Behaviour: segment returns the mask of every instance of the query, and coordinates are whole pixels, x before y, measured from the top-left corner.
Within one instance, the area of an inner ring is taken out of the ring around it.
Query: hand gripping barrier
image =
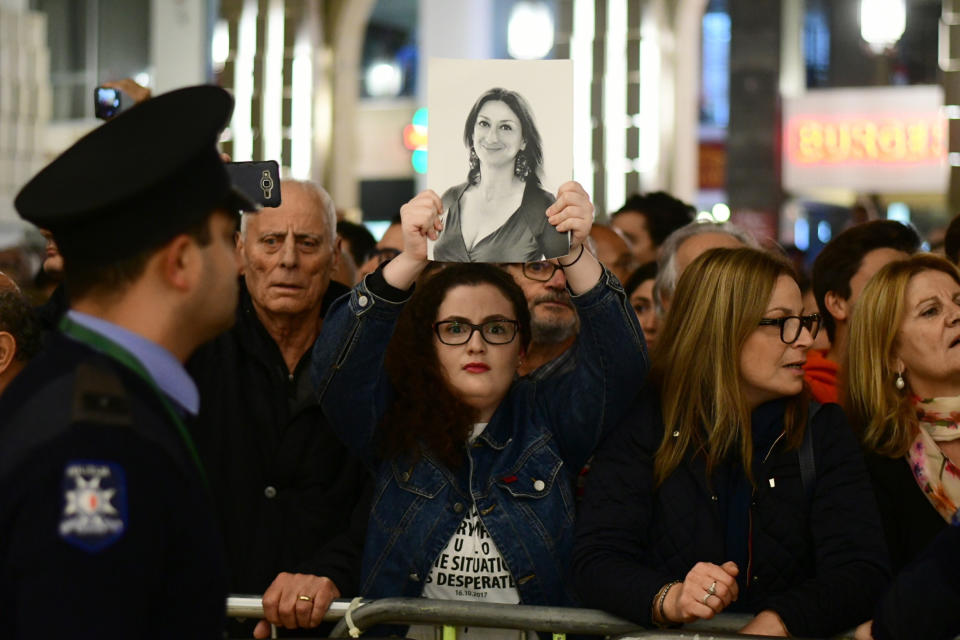
[[[411,625],[424,624],[444,627],[443,640],[456,638],[455,626],[474,626],[550,632],[559,640],[567,633],[606,636],[619,636],[618,640],[731,640],[749,638],[760,639],[764,636],[745,636],[735,633],[753,617],[746,614],[719,614],[711,620],[702,620],[679,629],[652,630],[599,610],[574,608],[500,604],[414,598],[387,598],[376,600],[334,600],[324,617],[324,621],[339,621],[329,636],[334,637],[357,637],[370,627],[381,624]],[[227,616],[239,618],[264,618],[260,596],[230,596],[227,600]],[[838,639],[852,638],[852,632],[834,637]],[[348,612],[351,624],[347,624]]]

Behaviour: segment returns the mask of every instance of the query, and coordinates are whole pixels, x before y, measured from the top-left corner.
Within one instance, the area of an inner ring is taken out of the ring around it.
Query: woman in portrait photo
[[[516,92],[495,87],[481,95],[471,109],[464,126],[464,143],[469,152],[469,168],[466,181],[447,190],[442,196],[444,229],[433,246],[433,259],[439,261],[462,262],[532,262],[566,255],[570,249],[567,234],[559,232],[547,222],[545,211],[556,198],[540,185],[543,155],[541,138],[526,100]]]

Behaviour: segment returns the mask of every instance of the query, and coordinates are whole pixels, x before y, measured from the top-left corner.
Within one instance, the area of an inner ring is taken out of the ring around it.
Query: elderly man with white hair
[[[758,243],[749,232],[728,222],[693,221],[670,234],[661,246],[657,262],[658,268],[654,290],[654,302],[659,316],[663,318],[669,309],[670,303],[680,277],[687,266],[703,253],[710,249],[716,248],[759,247]]]
[[[283,181],[281,206],[243,215],[236,245],[243,269],[235,327],[199,349],[187,365],[201,392],[201,410],[193,432],[209,481],[225,541],[233,593],[264,593],[264,606],[268,621],[289,628],[317,626],[332,599],[356,593],[366,513],[360,506],[351,527],[351,514],[360,500],[367,476],[362,465],[352,458],[329,427],[320,409],[309,374],[310,350],[318,336],[326,307],[348,288],[330,280],[340,254],[333,201],[323,189],[311,182]],[[270,629],[261,622],[254,634],[265,638]]]

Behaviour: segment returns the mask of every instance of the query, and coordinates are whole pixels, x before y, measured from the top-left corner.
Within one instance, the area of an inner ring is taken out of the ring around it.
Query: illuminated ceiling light
[[[798,218],[794,224],[794,245],[801,251],[807,251],[809,248],[809,224],[806,218]]]
[[[417,149],[412,152],[411,159],[411,164],[415,172],[421,175],[427,174],[428,166],[428,153],[426,149]]]
[[[906,225],[911,224],[911,211],[908,205],[902,202],[891,202],[887,209],[887,220],[894,220]]]
[[[717,203],[712,208],[712,215],[715,220],[719,222],[725,222],[730,219],[731,213],[729,206],[724,203]]]
[[[399,96],[403,86],[403,72],[399,65],[391,61],[382,60],[373,62],[367,69],[365,75],[365,87],[368,94],[376,98],[389,98]]]
[[[511,57],[518,59],[541,59],[548,55],[553,47],[555,34],[553,17],[550,9],[545,2],[529,0],[522,0],[515,3],[511,11],[508,26],[508,51]]]
[[[227,20],[218,20],[214,28],[211,46],[211,54],[214,67],[218,70],[222,70],[229,56],[230,48],[229,26]]]
[[[313,104],[313,61],[311,44],[306,30],[302,30],[296,38],[291,71],[292,76],[291,87],[291,120],[290,135],[291,149],[290,162],[291,176],[298,179],[309,179],[312,167],[313,135],[312,110]]]
[[[878,53],[896,44],[904,33],[905,27],[906,9],[904,0],[860,0],[860,23],[861,35],[873,51]]]
[[[267,10],[264,45],[262,49],[262,60],[263,78],[261,98],[261,123],[260,134],[262,142],[262,158],[276,160],[282,165],[289,166],[289,158],[282,158],[283,148],[283,121],[285,37],[285,7],[284,0],[269,0]]]
[[[257,47],[257,28],[258,6],[257,0],[244,0],[237,28],[237,42],[234,69],[234,94],[235,104],[231,124],[234,135],[232,161],[252,161],[253,141],[252,103],[254,91],[254,66]]]
[[[414,114],[411,121],[403,130],[403,140],[405,147],[411,151],[411,163],[415,172],[422,175],[426,173],[427,169],[428,115],[427,107],[420,107]]]
[[[643,81],[639,83],[639,103],[640,113],[634,115],[632,123],[637,129],[639,156],[639,168],[634,169],[640,173],[654,174],[659,163],[661,118],[660,117],[660,101],[662,97],[662,84],[660,79],[661,61],[659,35],[658,30],[652,26],[652,19],[643,30],[640,45],[640,74]]]
[[[425,131],[428,126],[428,111],[427,107],[419,107],[415,112],[412,118],[412,122],[413,126],[422,127]]]
[[[574,158],[573,175],[574,179],[582,184],[592,184],[594,171],[593,152],[593,120],[591,112],[591,88],[593,79],[593,45],[595,34],[595,15],[596,7],[593,0],[574,0],[573,5],[574,16],[570,38],[570,56],[573,66],[574,85],[578,90],[574,90],[573,103],[574,125],[573,154]]]
[[[626,174],[630,165],[630,160],[627,156],[627,141],[626,130],[629,120],[627,112],[627,27],[628,21],[627,0],[607,0],[607,19],[610,26],[605,37],[605,52],[603,118],[605,181],[605,198],[608,203],[618,203],[626,200]]]
[[[697,213],[696,220],[699,221],[714,222],[714,218],[709,211],[702,210]]]

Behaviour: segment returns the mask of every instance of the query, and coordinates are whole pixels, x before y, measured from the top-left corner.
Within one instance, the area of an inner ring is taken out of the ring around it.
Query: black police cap
[[[110,263],[162,245],[167,241],[205,220],[218,207],[232,213],[259,208],[232,186],[216,146],[221,131],[228,124],[234,103],[230,94],[218,87],[207,85],[175,90],[142,102],[87,134],[32,178],[16,197],[15,206],[22,218],[52,232],[69,266],[71,257],[90,263]]]

